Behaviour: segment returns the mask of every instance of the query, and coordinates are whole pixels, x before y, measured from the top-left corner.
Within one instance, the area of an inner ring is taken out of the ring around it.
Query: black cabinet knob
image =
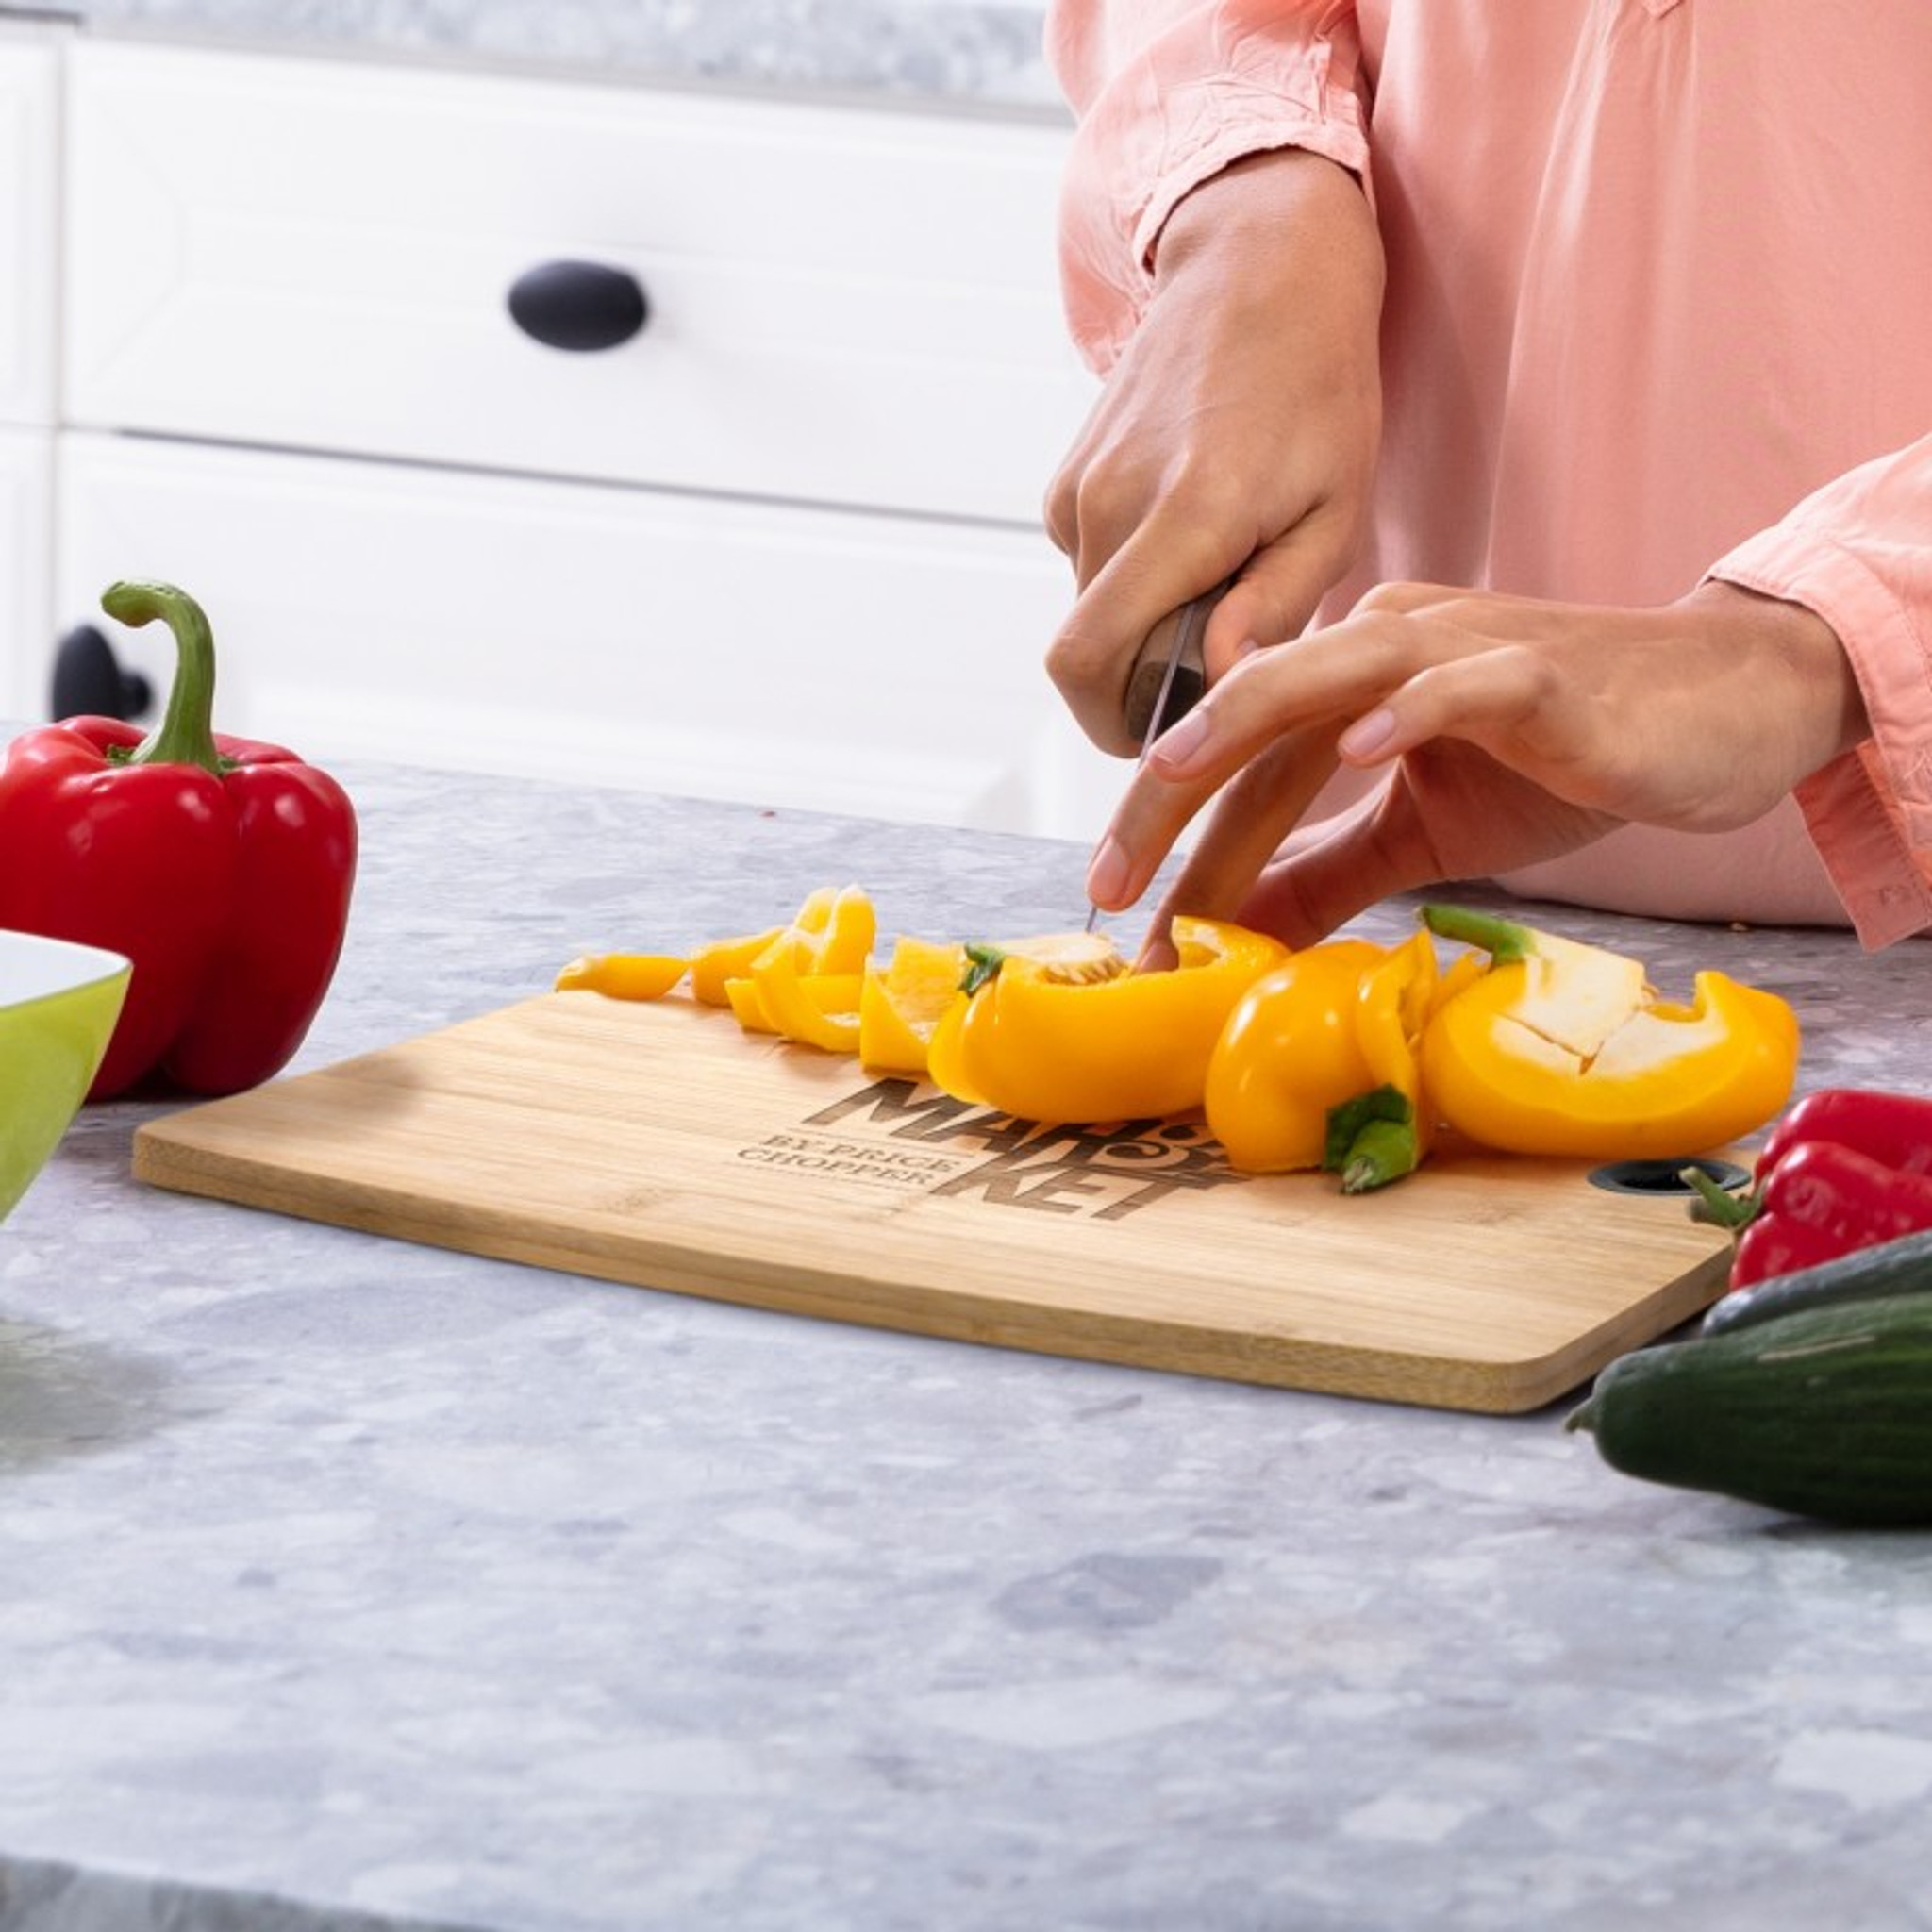
[[[538,264],[518,276],[508,294],[509,315],[525,334],[549,346],[569,351],[595,351],[616,347],[640,333],[648,318],[649,307],[642,286],[625,270],[596,262],[561,260]]]
[[[145,676],[122,667],[107,637],[93,625],[81,625],[64,635],[57,647],[51,686],[51,715],[56,721],[81,715],[105,716],[132,721],[146,712],[153,702],[152,687]]]

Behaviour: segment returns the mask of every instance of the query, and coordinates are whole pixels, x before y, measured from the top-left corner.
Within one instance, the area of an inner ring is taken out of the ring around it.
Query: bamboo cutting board
[[[1237,1176],[1199,1124],[1165,1123],[1124,1133],[1032,1126],[963,1106],[911,1079],[874,1077],[851,1059],[743,1034],[731,1016],[677,999],[641,1006],[572,991],[545,994],[451,1028],[147,1124],[135,1136],[135,1175],[157,1185],[369,1231],[613,1280],[832,1319],[1173,1371],[1440,1407],[1507,1413],[1542,1406],[1589,1379],[1607,1360],[1690,1317],[1720,1290],[1727,1258],[1723,1236],[1690,1220],[1682,1198],[1607,1191],[1584,1165],[1443,1150],[1415,1176],[1381,1193],[1344,1199],[1327,1175]]]

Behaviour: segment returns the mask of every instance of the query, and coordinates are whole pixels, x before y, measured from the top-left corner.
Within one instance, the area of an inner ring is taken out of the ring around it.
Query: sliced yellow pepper
[[[756,963],[752,978],[764,1013],[775,1030],[790,1040],[831,1052],[851,1054],[858,1052],[862,975],[857,973],[801,973],[796,954],[780,946]]]
[[[1023,1119],[1059,1123],[1110,1122],[1189,1112],[1202,1105],[1209,1057],[1228,1015],[1249,985],[1287,957],[1287,949],[1271,938],[1229,924],[1176,916],[1171,929],[1180,963],[1171,971],[1126,974],[1086,983],[1072,983],[1053,962],[1015,951],[988,960],[985,980],[941,1019],[929,1045],[929,1074],[950,1094]]]
[[[1637,961],[1482,913],[1430,906],[1423,917],[1437,935],[1461,941],[1491,955],[1489,970],[1440,1006],[1426,1026],[1421,1053],[1424,1086],[1444,1121],[1474,1140],[1500,1150],[1601,1159],[1677,1158],[1722,1146],[1764,1124],[1785,1106],[1794,1083],[1801,1043],[1797,1017],[1783,999],[1714,972],[1699,972],[1690,1004],[1659,1001]]]
[[[681,957],[656,955],[607,954],[584,956],[568,963],[558,974],[554,984],[557,991],[592,991],[616,999],[651,1002],[666,995],[684,979],[691,963]]]
[[[732,1005],[726,985],[733,979],[749,979],[752,962],[787,931],[785,926],[775,926],[758,933],[710,941],[697,950],[691,959],[691,982],[692,996],[703,1004],[722,1008]]]
[[[1223,1027],[1210,1060],[1204,1092],[1208,1124],[1233,1165],[1247,1172],[1277,1172],[1320,1166],[1325,1154],[1328,1109],[1375,1085],[1361,1047],[1356,1018],[1364,974],[1387,957],[1383,948],[1363,941],[1343,939],[1296,952],[1248,988]]]
[[[783,941],[796,941],[803,947],[801,971],[810,973],[855,973],[861,972],[874,941],[875,917],[869,896],[855,885],[844,888],[822,887],[811,891],[787,924],[740,936],[715,940],[698,948],[690,962],[692,995],[704,1004],[739,1010],[745,1003],[742,993],[735,1000],[728,989],[731,980],[751,980],[755,964]]]
[[[750,1033],[777,1034],[780,1028],[768,1010],[757,982],[749,976],[738,976],[725,981],[724,991],[730,1009],[743,1030]]]
[[[780,961],[761,967],[758,977],[735,979],[727,983],[728,1002],[744,1031],[772,1034],[836,1052],[856,1052],[862,975],[857,974],[799,974]]]
[[[859,1005],[859,1058],[868,1069],[924,1075],[928,1069],[928,1043],[939,1021],[956,997],[968,965],[964,944],[898,937],[887,966],[869,963],[864,974]]]
[[[780,947],[790,947],[804,973],[838,974],[861,973],[875,939],[875,912],[869,895],[856,885],[839,889],[820,888],[809,895],[790,925],[766,950],[766,956]]]
[[[792,1025],[772,1011],[766,978],[855,977],[863,973],[875,933],[875,914],[870,897],[857,885],[839,889],[822,886],[808,894],[789,924],[767,933],[719,942],[693,961],[693,990],[703,999],[715,987],[719,1003],[728,1005],[747,1031],[781,1033],[815,1045],[825,1045],[823,1027],[814,1030],[806,1007],[788,1002]],[[858,1000],[855,992],[851,1004],[852,1036],[848,1044],[827,1050],[857,1051]]]
[[[1207,1120],[1232,1165],[1246,1172],[1271,1173],[1325,1167],[1341,1173],[1343,1191],[1359,1193],[1412,1172],[1430,1145],[1433,1115],[1424,1102],[1417,1050],[1439,985],[1433,947],[1425,931],[1391,951],[1360,940],[1333,941],[1297,953],[1250,987],[1229,1018],[1210,1059],[1206,1092]]]

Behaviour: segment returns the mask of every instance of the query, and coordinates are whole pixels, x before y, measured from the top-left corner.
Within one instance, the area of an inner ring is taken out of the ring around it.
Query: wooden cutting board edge
[[[577,1229],[571,1246],[532,1237],[524,1215],[481,1206],[426,1213],[415,1192],[306,1174],[297,1189],[275,1165],[226,1153],[211,1158],[160,1122],[136,1130],[132,1172],[144,1184],[349,1229],[649,1290],[912,1334],[1263,1386],[1495,1414],[1519,1414],[1545,1407],[1580,1387],[1605,1361],[1692,1318],[1722,1291],[1729,1256],[1723,1248],[1562,1345],[1532,1358],[1448,1362],[1274,1333],[1235,1333],[1217,1326],[1071,1309],[1051,1301],[927,1290],[910,1309],[897,1282],[853,1254],[829,1269],[791,1251],[781,1263],[760,1263],[667,1241],[641,1260],[632,1242],[600,1255],[595,1236]]]

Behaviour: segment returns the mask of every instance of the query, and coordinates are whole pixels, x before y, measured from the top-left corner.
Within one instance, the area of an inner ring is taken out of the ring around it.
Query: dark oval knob
[[[627,341],[643,329],[650,308],[642,287],[627,271],[602,263],[560,259],[533,266],[519,276],[508,291],[508,305],[511,317],[525,333],[548,346],[570,351],[608,350]]]
[[[51,716],[57,720],[84,715],[104,716],[132,721],[147,711],[152,702],[152,690],[147,677],[122,667],[106,635],[92,625],[81,625],[65,635],[57,646],[51,688]]]

